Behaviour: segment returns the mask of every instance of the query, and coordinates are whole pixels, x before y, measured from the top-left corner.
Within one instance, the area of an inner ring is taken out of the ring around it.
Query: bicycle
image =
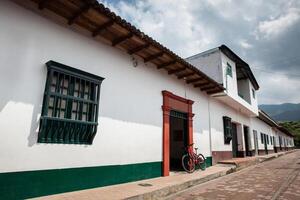
[[[201,154],[197,154],[197,149],[199,148],[195,148],[195,151],[193,151],[193,147],[192,149],[193,144],[189,144],[185,149],[186,149],[187,153],[182,156],[182,164],[183,168],[186,172],[191,173],[195,171],[197,165],[199,165],[199,166],[201,170],[205,170],[206,168],[206,164],[205,157],[200,153]]]

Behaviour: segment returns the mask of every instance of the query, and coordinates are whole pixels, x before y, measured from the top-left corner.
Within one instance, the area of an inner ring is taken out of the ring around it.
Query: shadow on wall
[[[15,69],[7,68],[9,67],[3,69],[0,75],[0,79],[2,83],[7,83],[0,85],[1,96],[0,101],[0,118],[2,114],[3,119],[2,123],[6,123],[18,126],[18,123],[22,123],[23,121],[30,120],[23,118],[29,113],[23,113],[27,111],[17,110],[17,111],[12,107],[8,105],[15,102],[18,109],[18,103],[32,106],[31,122],[30,127],[29,134],[27,138],[28,142],[28,146],[31,147],[37,143],[38,130],[39,124],[39,119],[42,107],[43,94],[46,75],[46,68],[44,65],[40,65],[37,69],[41,69],[31,74],[32,70],[23,70],[27,67],[21,64],[19,68],[14,65]],[[13,111],[14,122],[10,121],[5,121],[6,119],[10,120]],[[6,112],[5,114],[5,109],[9,109],[8,112],[8,116]],[[36,78],[32,78],[35,74]],[[45,76],[41,76],[42,73]],[[11,64],[7,66],[12,66]],[[14,111],[9,110],[13,109]]]

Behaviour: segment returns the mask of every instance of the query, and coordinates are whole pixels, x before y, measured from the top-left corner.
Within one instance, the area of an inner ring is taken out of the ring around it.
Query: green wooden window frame
[[[252,96],[254,100],[256,98],[255,91],[256,90],[252,89]]]
[[[226,144],[230,144],[230,142],[232,139],[232,134],[233,136],[232,129],[232,125],[231,118],[227,116],[223,116],[223,120],[224,132],[224,143]]]
[[[226,71],[226,75],[228,75],[232,77],[232,67],[228,62],[227,64]]]
[[[76,144],[92,144],[97,130],[98,123],[99,101],[101,84],[104,78],[62,64],[54,61],[49,61],[46,63],[47,71],[47,76],[44,93],[43,103],[40,121],[40,125],[38,135],[38,143],[53,143]]]

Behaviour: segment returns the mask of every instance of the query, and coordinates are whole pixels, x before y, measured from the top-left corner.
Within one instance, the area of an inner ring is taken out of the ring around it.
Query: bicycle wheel
[[[199,155],[197,156],[199,160],[199,164],[198,164],[201,170],[205,170],[206,168],[206,161],[205,157],[201,154],[197,154]]]
[[[182,156],[182,166],[185,171],[189,173],[191,173],[195,171],[195,163],[193,159],[187,154],[186,154]]]

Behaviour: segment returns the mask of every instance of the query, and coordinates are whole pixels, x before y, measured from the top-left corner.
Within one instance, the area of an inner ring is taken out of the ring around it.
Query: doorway
[[[244,137],[246,156],[251,156],[251,154],[249,150],[249,127],[245,126],[243,127],[244,131]]]
[[[234,158],[238,156],[238,146],[237,131],[237,125],[234,123],[232,123],[232,157]]]
[[[268,150],[267,146],[268,136],[265,134],[263,134],[264,138],[264,144],[265,154],[268,154]]]
[[[253,134],[255,149],[255,155],[258,155],[258,138],[257,131],[255,130],[253,130]]]
[[[170,148],[171,138],[171,133],[174,137],[173,141],[175,138],[174,134],[172,134],[170,129],[174,127],[173,125],[170,125],[171,120],[174,120],[169,116],[174,114],[174,111],[177,111],[177,114],[180,114],[181,118],[185,118],[184,122],[178,122],[186,125],[180,125],[184,127],[183,131],[186,136],[184,140],[187,140],[188,145],[193,143],[193,119],[194,113],[193,115],[192,109],[193,101],[176,95],[168,91],[162,91],[163,99],[163,103],[162,107],[163,113],[163,127],[162,125],[163,133],[163,151],[162,176],[169,176],[170,168],[170,159],[171,157],[170,152],[171,146]],[[179,134],[180,128],[177,134]]]
[[[272,136],[273,140],[273,145],[274,153],[277,153],[277,149],[276,145],[275,136]]]
[[[170,113],[170,170],[173,171],[181,171],[182,169],[181,158],[185,151],[185,147],[187,146],[188,136],[188,131],[187,126],[188,128],[187,119],[187,113],[179,112],[180,111],[171,110]]]
[[[279,148],[281,152],[282,150],[282,139],[280,135],[279,137],[279,146],[280,144]]]

